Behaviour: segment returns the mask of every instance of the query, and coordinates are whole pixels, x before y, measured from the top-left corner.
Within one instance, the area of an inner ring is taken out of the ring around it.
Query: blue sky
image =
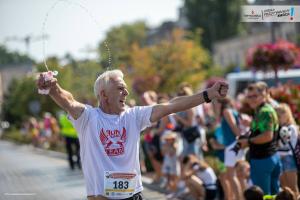
[[[46,43],[46,57],[53,55],[62,56],[69,52],[77,58],[93,57],[93,54],[89,54],[84,51],[87,47],[95,48],[99,42],[104,38],[105,32],[113,26],[119,25],[123,23],[130,23],[139,20],[145,20],[149,26],[157,26],[162,22],[168,20],[176,20],[178,16],[178,8],[183,5],[183,0],[62,0],[58,2],[57,0],[0,0],[0,43],[5,43],[10,50],[17,50],[24,53],[26,50],[24,42],[11,40],[7,42],[7,38],[12,37],[23,38],[28,35],[36,37],[42,34],[42,27],[48,10],[57,2],[56,6],[49,12],[45,28],[45,32],[49,37]],[[43,42],[42,44],[42,40],[31,42],[29,52],[32,57],[38,60],[43,60]],[[79,4],[88,10],[89,14],[79,6]]]

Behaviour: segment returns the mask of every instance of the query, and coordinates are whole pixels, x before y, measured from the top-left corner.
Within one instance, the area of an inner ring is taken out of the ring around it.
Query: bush
[[[22,134],[20,131],[15,128],[12,128],[4,132],[1,138],[2,139],[12,141],[19,144],[30,144],[31,142],[31,137],[26,134]]]

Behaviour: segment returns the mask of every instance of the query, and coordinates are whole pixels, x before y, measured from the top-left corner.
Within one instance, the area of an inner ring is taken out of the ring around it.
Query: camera
[[[235,153],[237,156],[238,152],[241,148],[241,145],[238,141],[235,146],[229,150],[236,152]],[[243,135],[238,138],[239,139],[243,139],[248,138],[248,135]]]

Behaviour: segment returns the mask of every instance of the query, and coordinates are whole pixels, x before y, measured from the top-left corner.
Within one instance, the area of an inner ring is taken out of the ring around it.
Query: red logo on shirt
[[[105,130],[102,128],[100,132],[100,140],[108,156],[116,156],[124,154],[124,143],[125,143],[127,138],[126,135],[126,130],[123,126],[122,133],[118,130]]]

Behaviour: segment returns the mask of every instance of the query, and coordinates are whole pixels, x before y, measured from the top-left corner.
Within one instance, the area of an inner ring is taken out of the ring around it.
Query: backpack
[[[198,138],[199,138],[201,133],[200,134],[199,128],[198,126],[194,126],[183,130],[182,133],[183,137],[186,139],[188,143],[192,143],[193,142]]]
[[[296,168],[297,166],[297,171],[300,172],[300,136],[298,135],[296,144],[294,148],[293,147],[291,143],[291,141],[288,141],[287,143],[289,146],[292,152],[294,160],[295,160]],[[284,139],[280,136],[280,129],[282,128],[281,126],[278,130],[276,136],[277,134],[277,141],[282,140],[280,141],[284,143]]]

